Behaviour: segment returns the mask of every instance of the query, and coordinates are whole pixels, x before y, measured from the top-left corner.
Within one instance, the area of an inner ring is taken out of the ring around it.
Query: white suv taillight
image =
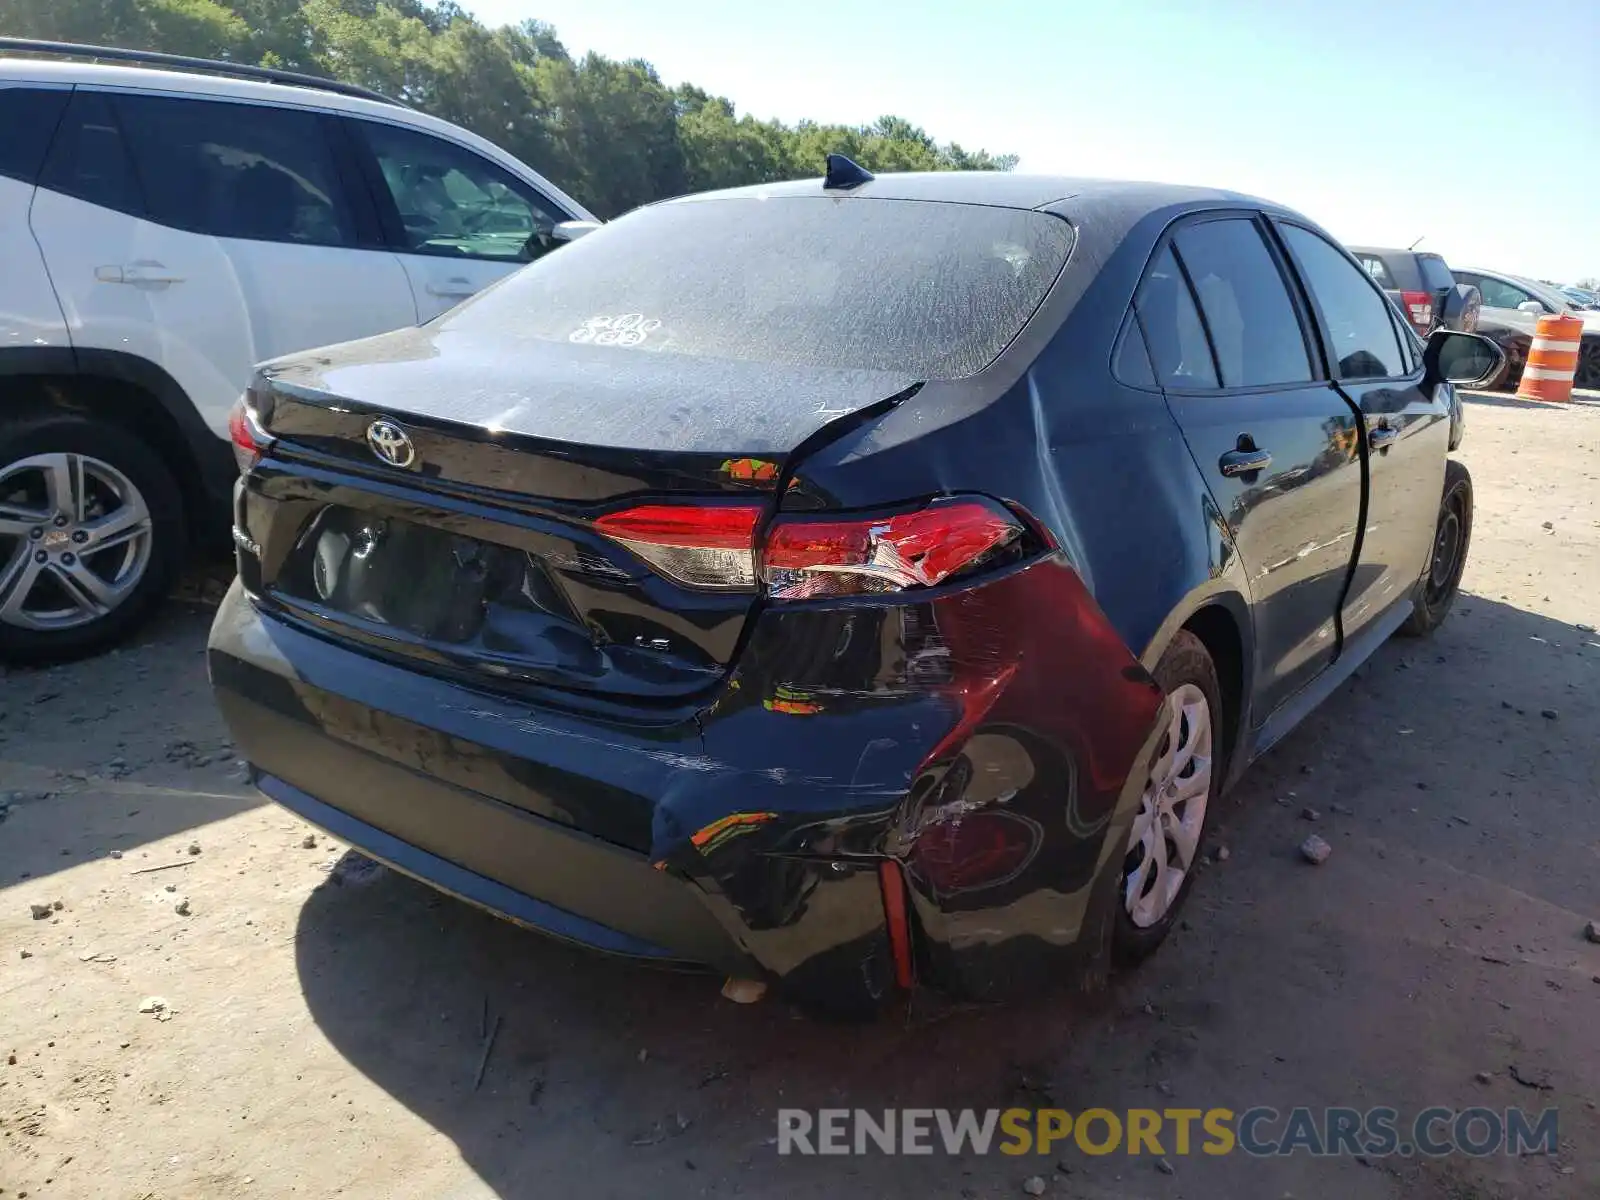
[[[237,401],[230,412],[228,422],[229,435],[237,465],[241,473],[247,472],[259,461],[271,444],[272,438],[260,421],[250,404],[248,393]]]
[[[1009,512],[990,501],[973,497],[936,500],[910,511],[870,517],[781,515],[769,528],[759,548],[754,535],[762,513],[760,506],[650,504],[597,518],[595,528],[633,551],[663,574],[696,588],[751,590],[759,577],[769,598],[779,600],[878,593],[933,586],[977,565],[1021,536],[1024,528]]]

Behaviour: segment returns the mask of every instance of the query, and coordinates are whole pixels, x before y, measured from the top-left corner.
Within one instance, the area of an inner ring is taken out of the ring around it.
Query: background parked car
[[[335,341],[363,337],[427,320],[570,237],[591,214],[528,167],[476,135],[350,86],[281,72],[90,47],[67,47],[79,53],[204,67],[248,78],[30,58],[0,58],[0,661],[62,658],[102,649],[130,631],[161,599],[193,536],[213,527],[220,541],[236,469],[226,441],[228,413],[258,360]],[[0,39],[0,51],[60,46]]]
[[[1574,386],[1600,389],[1600,311],[1580,309],[1557,287],[1519,276],[1474,268],[1452,272],[1460,283],[1478,288],[1484,299],[1478,330],[1497,342],[1506,356],[1506,364],[1488,387],[1515,387],[1519,381],[1539,316],[1570,312],[1585,322]]]
[[[1580,287],[1568,285],[1559,289],[1565,298],[1576,308],[1583,310],[1600,310],[1600,293]]]
[[[1351,251],[1394,302],[1420,336],[1426,337],[1436,327],[1472,333],[1476,330],[1480,300],[1472,288],[1461,286],[1442,257],[1436,253],[1377,247],[1350,247]]]

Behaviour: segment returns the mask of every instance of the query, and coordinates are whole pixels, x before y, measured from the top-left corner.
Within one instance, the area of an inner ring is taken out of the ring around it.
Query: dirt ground
[[[1048,1195],[1093,1200],[1374,1200],[1600,1196],[1600,946],[1584,942],[1584,922],[1600,918],[1600,634],[1600,400],[1553,408],[1486,395],[1471,399],[1465,458],[1475,474],[1477,514],[1465,591],[1448,623],[1431,642],[1393,642],[1259,765],[1215,816],[1229,857],[1204,871],[1183,927],[1156,958],[1092,1003],[1044,993],[1003,1009],[955,1008],[920,998],[907,1015],[864,1028],[815,1025],[774,1000],[743,1008],[719,999],[717,980],[646,971],[551,944],[385,871],[338,868],[343,850],[247,789],[209,697],[204,670],[205,604],[175,602],[137,646],[68,668],[0,675],[0,829],[0,1196],[140,1200],[346,1196],[443,1200],[544,1196],[1015,1197],[1039,1174]],[[774,1144],[777,1107],[1003,1107],[1020,1104],[1086,1108],[1335,1105],[1558,1107],[1560,1154],[1481,1160],[1171,1158],[1169,1175],[1147,1158],[1056,1156],[778,1158]],[[1294,848],[1313,829],[1334,846],[1324,867],[1301,863]],[[499,1027],[485,1061],[485,1022]]]

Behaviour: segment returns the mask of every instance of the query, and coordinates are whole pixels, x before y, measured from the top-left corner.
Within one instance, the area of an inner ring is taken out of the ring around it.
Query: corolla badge
[[[386,418],[380,418],[370,423],[366,434],[369,445],[376,457],[388,464],[400,468],[410,467],[416,460],[415,447],[407,434],[398,424]]]

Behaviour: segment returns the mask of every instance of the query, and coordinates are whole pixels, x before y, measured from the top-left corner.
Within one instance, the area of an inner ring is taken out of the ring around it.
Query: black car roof
[[[680,197],[666,203],[689,203],[718,199],[818,196],[840,199],[859,198],[896,199],[989,205],[1022,209],[1052,209],[1069,200],[1077,210],[1101,201],[1121,207],[1161,208],[1170,205],[1209,201],[1223,201],[1282,211],[1282,207],[1241,193],[1203,187],[1131,181],[990,171],[886,174],[850,189],[824,190],[822,177],[715,191]]]

